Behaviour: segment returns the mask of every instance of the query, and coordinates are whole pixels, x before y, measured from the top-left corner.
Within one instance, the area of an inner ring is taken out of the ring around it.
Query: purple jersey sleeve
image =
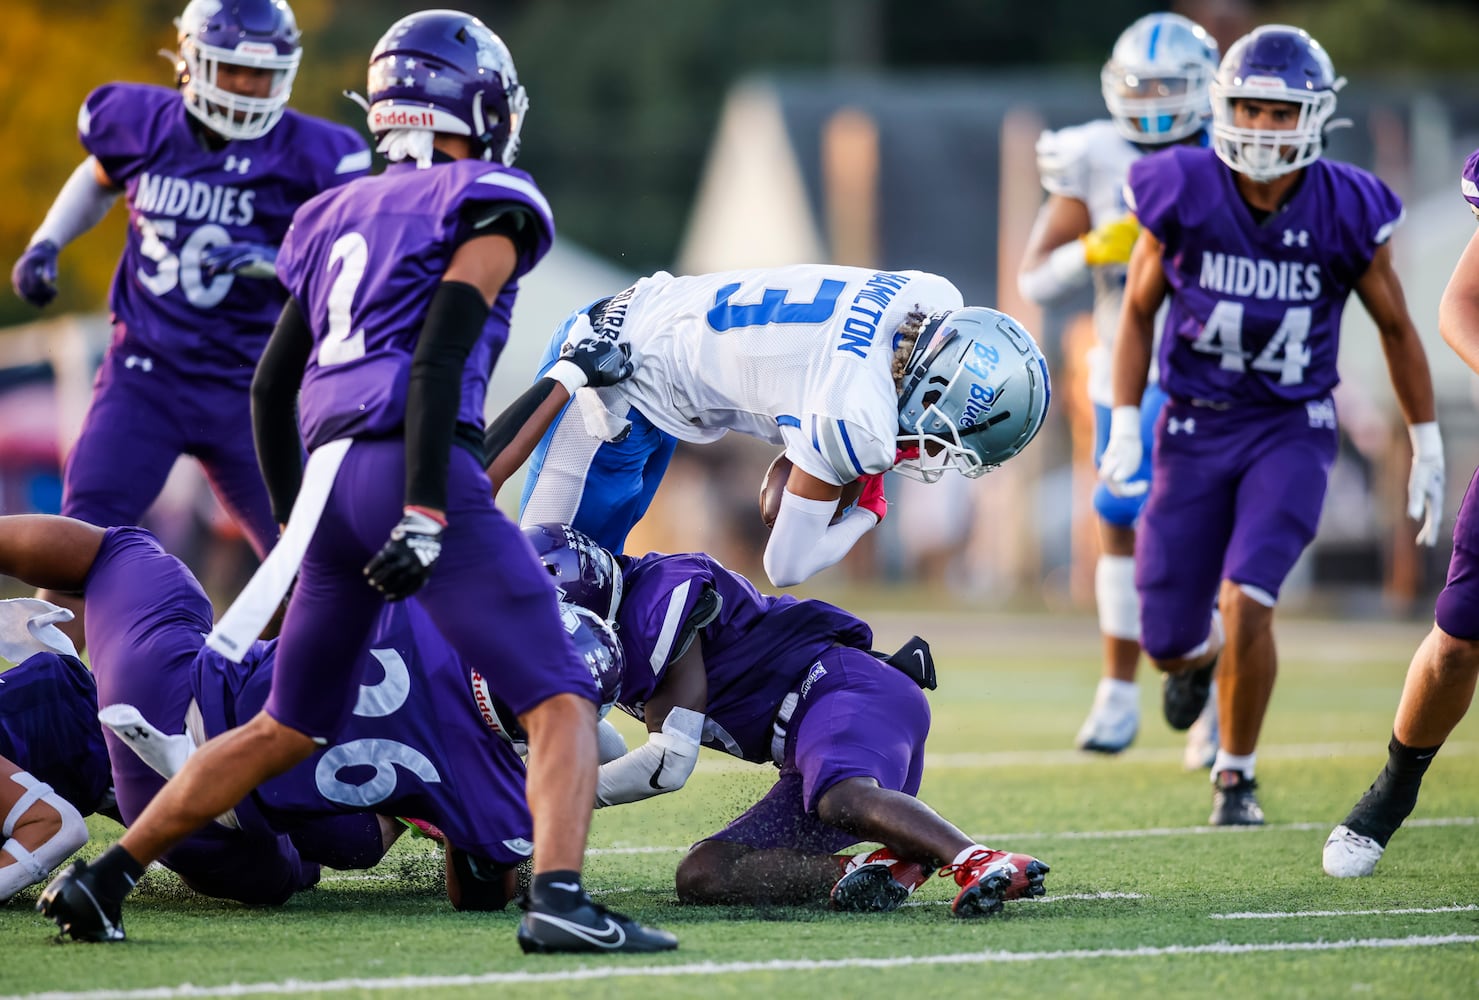
[[[488,377],[506,341],[519,279],[548,251],[555,230],[547,201],[526,173],[481,161],[463,160],[419,170],[409,163],[394,164],[384,173],[332,191],[307,203],[298,213],[278,260],[279,277],[304,309],[315,343],[303,380],[299,411],[304,439],[310,448],[340,437],[381,436],[398,432],[403,424],[410,363],[428,305],[457,248],[502,210],[521,212],[529,235],[512,277],[494,301],[483,334],[464,366],[458,421],[480,428]]]
[[[1126,186],[1127,200],[1139,223],[1163,244],[1172,242],[1179,236],[1180,224],[1177,208],[1182,201],[1186,178],[1175,149],[1165,150],[1142,157],[1131,165]]]
[[[704,554],[652,555],[636,560],[620,556],[624,569],[624,591],[617,621],[626,661],[621,706],[635,715],[665,677],[668,665],[684,650],[686,626],[701,609],[705,620],[691,640],[700,643],[708,686],[705,745],[756,762],[770,759],[771,724],[785,697],[800,684],[818,654],[836,644],[866,649],[873,639],[870,628],[854,616],[825,602],[762,595],[745,579]]]
[[[289,110],[264,137],[203,146],[176,90],[136,84],[110,84],[90,94],[79,116],[79,139],[114,182],[124,187],[130,222],[124,249],[109,296],[116,329],[114,344],[182,375],[245,389],[287,295],[278,282],[205,272],[201,256],[213,247],[233,243],[280,244],[297,207],[319,192],[363,175],[370,165],[368,148],[355,131]]]
[[[1479,149],[1476,149],[1468,158],[1463,169],[1461,177],[1461,192],[1473,213],[1479,218]]]

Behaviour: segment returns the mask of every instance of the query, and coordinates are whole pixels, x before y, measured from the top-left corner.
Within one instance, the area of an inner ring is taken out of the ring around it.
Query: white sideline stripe
[[[1053,766],[1078,765],[1088,767],[1108,767],[1110,758],[1105,755],[1070,749],[1053,750],[941,753],[926,753],[925,770],[1023,766]],[[1358,757],[1380,758],[1386,748],[1376,741],[1363,741],[1298,744],[1275,744],[1258,747],[1259,760],[1301,760]],[[1130,749],[1112,756],[1116,760],[1125,760],[1134,763],[1182,763],[1184,748]],[[707,773],[755,772],[756,764],[721,755],[706,755],[700,760],[699,769]],[[1444,758],[1479,755],[1479,742],[1454,741],[1443,745]]]
[[[1018,840],[1075,840],[1130,839],[1142,837],[1161,837],[1215,835],[1283,831],[1327,831],[1335,825],[1330,821],[1320,821],[1253,826],[1201,826],[1093,831],[1027,832],[993,833],[972,838],[982,842],[993,840],[1003,843]],[[689,846],[615,846],[587,849],[587,856],[605,856],[662,854],[687,851]],[[1404,829],[1479,826],[1479,817],[1438,817],[1406,820],[1403,825]]]
[[[628,978],[707,976],[794,971],[805,972],[855,968],[882,969],[902,967],[1026,963],[1044,961],[1207,955],[1237,955],[1276,952],[1310,952],[1429,947],[1479,943],[1479,935],[1452,934],[1334,941],[1271,942],[1251,944],[1218,943],[1120,949],[1088,949],[1031,952],[991,951],[923,956],[720,963],[708,962],[670,965],[612,965],[545,973],[511,972],[470,975],[316,981],[292,979],[260,983],[234,983],[211,987],[187,984],[176,987],[16,994],[0,1000],[171,1000],[178,997],[230,997],[295,993],[448,988],[509,984],[529,984]]]
[[[1436,914],[1445,913],[1468,912],[1479,910],[1479,903],[1426,908],[1403,908],[1356,910],[1321,910],[1278,912],[1242,912],[1209,915],[1209,919],[1219,920],[1268,919],[1386,915]]]

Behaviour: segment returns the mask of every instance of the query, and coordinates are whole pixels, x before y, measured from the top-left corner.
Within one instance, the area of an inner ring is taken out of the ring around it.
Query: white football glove
[[[1143,461],[1139,406],[1115,406],[1112,411],[1108,441],[1100,461],[1098,474],[1111,493],[1120,497],[1133,497],[1145,493],[1149,485],[1146,480],[1134,481]]]
[[[1436,546],[1441,528],[1444,501],[1445,467],[1440,430],[1434,421],[1410,426],[1409,432],[1413,449],[1413,457],[1408,486],[1408,518],[1423,521],[1416,540],[1419,545],[1431,547]]]

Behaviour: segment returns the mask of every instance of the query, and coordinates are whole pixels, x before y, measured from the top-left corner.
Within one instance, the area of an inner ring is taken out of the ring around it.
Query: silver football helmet
[[[1216,43],[1202,27],[1185,17],[1171,13],[1153,13],[1138,19],[1120,35],[1101,74],[1101,92],[1116,128],[1128,141],[1143,145],[1160,145],[1178,141],[1202,129],[1212,115],[1208,89],[1219,64]]]
[[[1045,359],[1032,336],[1010,316],[988,307],[970,307],[930,315],[916,342],[899,395],[899,458],[894,471],[930,483],[951,468],[972,479],[990,471],[1026,447],[1043,424],[1050,398],[1050,383]]]

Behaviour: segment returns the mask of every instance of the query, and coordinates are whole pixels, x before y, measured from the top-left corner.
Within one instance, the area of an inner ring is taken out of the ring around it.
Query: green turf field
[[[1380,768],[1407,659],[1425,630],[1423,625],[1280,622],[1283,667],[1258,765],[1268,828],[1241,831],[1204,828],[1211,799],[1205,775],[1180,769],[1180,738],[1159,721],[1155,679],[1145,677],[1143,730],[1135,747],[1118,759],[1088,758],[1069,750],[1097,675],[1097,638],[1087,618],[871,615],[882,647],[918,631],[933,640],[941,670],[923,798],[988,844],[1034,854],[1052,864],[1044,900],[1008,903],[1003,915],[967,923],[949,917],[952,883],[933,879],[904,910],[877,916],[831,915],[822,907],[767,910],[679,908],[672,893],[672,872],[683,848],[736,815],[767,787],[772,771],[711,756],[685,790],[663,799],[597,813],[587,882],[607,903],[678,932],[683,943],[676,954],[615,959],[523,957],[512,938],[517,914],[459,915],[442,898],[440,857],[428,840],[404,841],[371,873],[325,873],[324,885],[277,910],[252,909],[195,898],[166,872],[151,873],[131,900],[125,945],[57,944],[32,908],[34,888],[0,909],[0,996],[162,997],[270,994],[483,996],[512,984],[534,996],[744,997],[961,996],[1479,996],[1479,719],[1468,717],[1434,764],[1416,813],[1370,880],[1335,881],[1319,871],[1322,840]],[[117,832],[100,820],[91,853]]]

